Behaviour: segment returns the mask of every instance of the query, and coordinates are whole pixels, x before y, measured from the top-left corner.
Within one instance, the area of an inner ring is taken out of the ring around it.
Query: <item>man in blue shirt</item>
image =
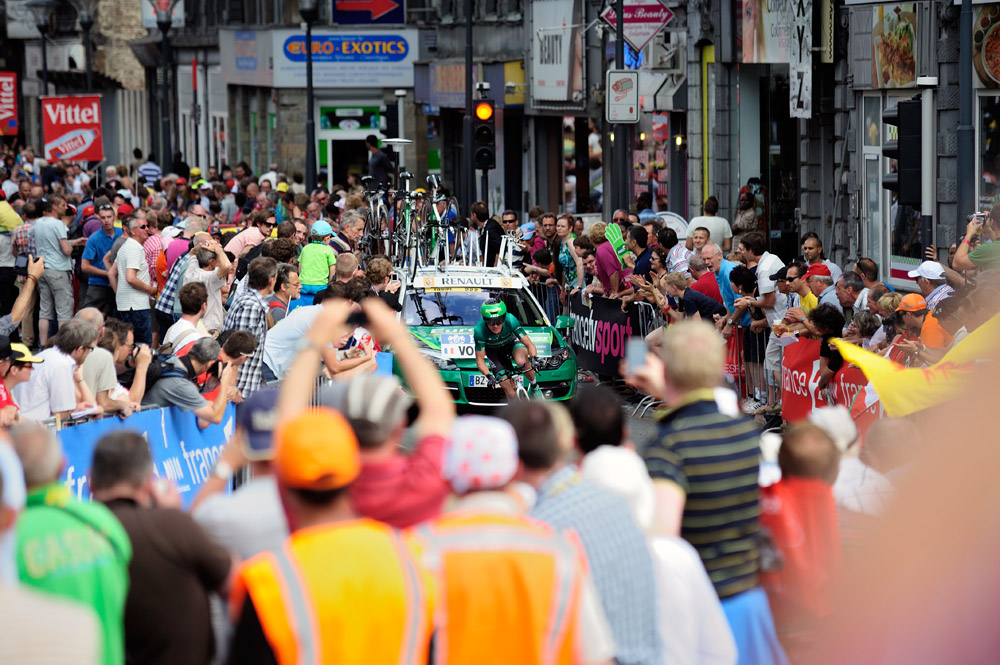
[[[115,313],[115,293],[111,287],[101,258],[111,249],[114,242],[122,233],[121,228],[115,226],[115,212],[112,205],[104,204],[99,207],[97,214],[101,222],[101,227],[88,238],[81,259],[81,271],[89,275],[89,284],[84,301],[80,308],[93,307],[98,309],[107,317]]]
[[[626,240],[626,246],[636,257],[633,273],[642,277],[648,280],[651,269],[651,249],[648,245],[648,233],[644,227],[638,225],[634,225],[629,228]]]
[[[734,319],[736,294],[730,280],[730,273],[738,264],[725,259],[721,248],[716,243],[709,243],[702,248],[702,256],[706,263],[715,274],[720,291],[723,298],[723,302],[729,314],[729,318],[723,317],[716,322],[716,326],[727,336],[726,327],[731,332],[733,325],[751,325],[750,317],[746,310],[738,320]]]

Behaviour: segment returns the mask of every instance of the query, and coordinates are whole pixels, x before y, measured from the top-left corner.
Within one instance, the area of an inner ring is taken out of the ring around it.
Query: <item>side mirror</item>
[[[575,323],[571,317],[563,315],[557,316],[555,327],[558,330],[568,330],[574,328]]]

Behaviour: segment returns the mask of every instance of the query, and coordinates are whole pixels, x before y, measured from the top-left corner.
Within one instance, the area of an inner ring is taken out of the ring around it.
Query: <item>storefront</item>
[[[306,109],[306,46],[304,33],[295,29],[220,31],[223,80],[230,85],[230,122],[233,140],[228,150],[231,163],[245,158],[255,171],[261,171],[274,161],[285,171],[304,170],[305,144],[305,113],[313,114],[316,131],[317,173],[328,186],[346,185],[348,174],[366,174],[369,155],[365,146],[365,137],[389,138],[388,130],[416,141],[407,151],[405,160],[411,160],[425,147],[426,137],[422,132],[414,136],[410,123],[400,130],[395,115],[396,93],[414,88],[414,65],[419,52],[418,30],[361,30],[344,28],[312,31],[314,108]]]

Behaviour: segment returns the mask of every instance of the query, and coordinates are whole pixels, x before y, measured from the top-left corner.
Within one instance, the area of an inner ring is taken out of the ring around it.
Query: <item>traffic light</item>
[[[897,193],[899,204],[920,208],[921,202],[921,170],[922,160],[921,131],[922,117],[921,102],[917,100],[900,100],[895,108],[884,111],[882,117],[883,123],[897,127],[897,139],[883,142],[882,150],[883,156],[897,161],[896,172],[883,174],[883,187]]]
[[[496,143],[495,124],[494,101],[489,99],[485,99],[476,102],[473,124],[473,164],[476,169],[486,170],[496,168]]]

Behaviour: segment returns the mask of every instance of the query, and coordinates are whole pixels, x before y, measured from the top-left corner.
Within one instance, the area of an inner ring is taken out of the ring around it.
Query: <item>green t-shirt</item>
[[[983,269],[1000,269],[1000,242],[993,242],[991,243],[982,243],[967,255],[969,259],[974,265]]]
[[[330,268],[336,264],[336,254],[331,246],[321,242],[311,242],[301,250],[299,258],[300,270],[299,276],[301,284],[311,286],[325,286],[330,280]]]
[[[100,619],[102,630],[102,662],[106,665],[121,665],[124,661],[124,635],[123,620],[129,581],[128,565],[132,557],[131,543],[119,520],[103,504],[77,501],[62,483],[53,483],[28,492],[26,508],[16,522],[18,572],[21,583],[39,590],[77,601],[92,608]]]
[[[481,320],[475,325],[474,330],[475,347],[477,351],[481,351],[488,347],[493,348],[499,348],[515,344],[526,334],[517,318],[508,313],[505,318],[504,324],[500,332],[494,335],[487,326],[485,321]]]

